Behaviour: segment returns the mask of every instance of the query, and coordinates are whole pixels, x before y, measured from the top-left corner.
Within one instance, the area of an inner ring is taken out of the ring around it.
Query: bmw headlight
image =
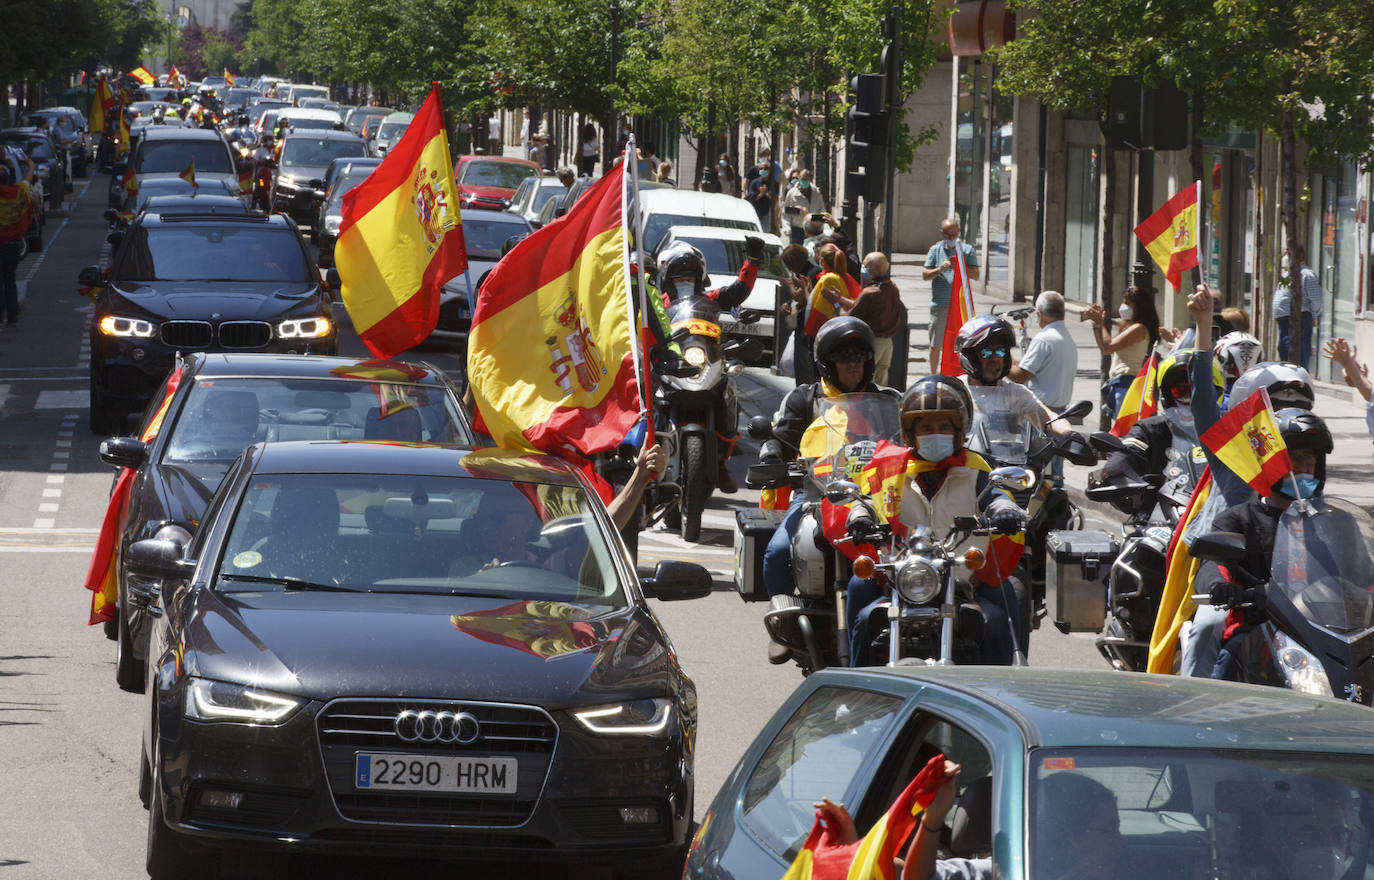
[[[923,560],[912,560],[901,566],[896,575],[896,586],[904,601],[913,604],[925,604],[938,594],[941,586],[939,575],[933,566]]]
[[[1299,692],[1332,697],[1333,691],[1328,677],[1318,658],[1284,634],[1276,632],[1276,656],[1277,664],[1286,677],[1289,688]]]
[[[102,334],[107,336],[149,338],[155,335],[157,329],[155,324],[145,320],[112,315],[102,317],[99,323],[99,328]]]
[[[590,707],[572,712],[574,716],[589,732],[605,735],[660,735],[666,731],[674,714],[672,701],[667,698],[652,698],[629,702]]]
[[[190,719],[208,722],[228,722],[248,724],[275,725],[284,722],[306,702],[298,698],[272,693],[248,686],[192,677],[188,683],[185,714]]]
[[[691,346],[684,349],[683,354],[683,359],[690,365],[699,369],[706,365],[708,357],[706,352],[703,348],[696,346]]]
[[[328,336],[332,328],[331,320],[322,316],[303,319],[293,319],[280,322],[277,327],[277,334],[284,339],[309,339],[322,338]]]

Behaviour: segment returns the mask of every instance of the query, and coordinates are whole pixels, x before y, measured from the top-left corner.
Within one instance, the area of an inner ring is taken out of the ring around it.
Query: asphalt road
[[[114,685],[114,646],[98,627],[87,626],[90,594],[81,587],[114,473],[97,458],[98,440],[86,428],[89,304],[76,293],[76,270],[102,258],[106,177],[78,180],[66,215],[50,218],[45,250],[21,263],[20,278],[28,282],[18,327],[0,329],[0,679],[0,751],[6,758],[0,790],[0,880],[50,880],[98,876],[111,880],[142,878],[147,817],[136,796],[139,723],[147,698],[122,692]],[[700,562],[712,572],[717,589],[706,600],[655,605],[688,672],[698,684],[701,720],[696,756],[698,817],[758,729],[801,678],[795,668],[767,665],[761,604],[744,604],[733,591],[732,510],[757,503],[755,492],[713,498],[699,544],[687,545],[661,529],[641,536],[641,568],[669,558]],[[394,876],[395,860],[377,864],[264,863],[252,858],[225,867],[225,876]],[[1089,636],[1065,636],[1046,625],[1031,640],[1031,661],[1037,665],[1092,666],[1101,664]],[[772,412],[788,382],[752,369],[741,380],[743,417]],[[449,371],[462,369],[458,352],[439,346],[413,354]],[[349,332],[342,353],[362,356],[363,348]],[[741,484],[748,458],[746,452],[732,461]],[[506,876],[499,866],[471,872],[471,876]]]

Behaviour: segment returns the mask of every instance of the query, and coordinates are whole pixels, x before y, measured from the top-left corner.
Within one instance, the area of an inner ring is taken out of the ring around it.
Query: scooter
[[[275,164],[274,162],[258,162],[254,174],[254,182],[251,199],[252,207],[265,213],[270,213],[272,184]]]

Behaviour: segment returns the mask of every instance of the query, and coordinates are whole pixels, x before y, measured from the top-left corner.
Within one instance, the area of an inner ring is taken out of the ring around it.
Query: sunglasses
[[[994,357],[1003,358],[1007,356],[1008,352],[1007,348],[984,348],[980,350],[980,357],[985,359]]]
[[[847,347],[836,352],[835,359],[837,363],[859,363],[866,362],[871,358],[871,353],[866,349],[859,347]]]

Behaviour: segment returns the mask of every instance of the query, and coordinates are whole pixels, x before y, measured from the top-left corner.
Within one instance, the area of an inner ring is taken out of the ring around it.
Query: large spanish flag
[[[1137,421],[1155,415],[1158,408],[1157,370],[1159,361],[1158,353],[1152,350],[1128,388],[1110,432],[1114,436],[1123,437]]]
[[[1134,233],[1176,290],[1180,289],[1182,272],[1198,266],[1201,231],[1201,180],[1174,195],[1158,210],[1135,228]]]
[[[103,75],[97,78],[89,121],[89,131],[98,136],[104,133],[106,122],[106,115],[107,109],[113,109],[115,101],[109,85]]]
[[[1292,470],[1288,452],[1273,415],[1267,389],[1262,388],[1244,400],[1234,404],[1225,415],[1199,437],[1199,441],[1224,464],[1262,495],[1271,494],[1275,483]]]
[[[1193,584],[1200,566],[1200,561],[1191,555],[1187,542],[1182,540],[1183,535],[1202,512],[1213,488],[1210,469],[1205,469],[1195,486],[1185,511],[1174,528],[1166,555],[1166,577],[1153,627],[1147,662],[1147,672],[1161,674],[1173,674],[1178,638],[1184,623],[1193,617],[1196,607],[1192,600]]]
[[[403,136],[366,180],[345,195],[335,257],[345,306],[362,341],[374,356],[389,359],[428,338],[437,324],[440,286],[468,266],[456,188],[438,88],[436,84]]]
[[[640,411],[632,344],[625,217],[628,183],[621,163],[588,189],[564,217],[521,240],[493,269],[480,289],[469,339],[468,372],[478,411],[478,426],[502,448],[540,451],[575,458],[568,453],[590,454],[616,446],[636,422]]]
[[[141,66],[129,72],[129,75],[144,85],[150,85],[156,82],[156,77],[145,67]]]
[[[935,372],[951,376],[962,376],[964,372],[955,349],[955,341],[960,328],[975,316],[974,305],[962,239],[955,239],[953,277],[938,368]]]

